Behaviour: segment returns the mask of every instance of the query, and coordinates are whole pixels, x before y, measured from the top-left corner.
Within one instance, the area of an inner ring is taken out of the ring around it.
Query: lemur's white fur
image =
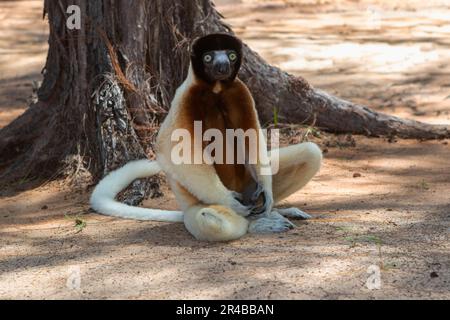
[[[265,140],[260,129],[259,149],[256,169],[260,169],[262,164],[268,164],[266,160],[279,161],[279,171],[274,175],[257,175],[257,179],[266,192],[265,196],[269,197],[264,216],[257,218],[245,218],[249,211],[235,198],[236,194],[226,188],[213,165],[204,164],[188,165],[174,165],[170,157],[174,142],[170,140],[173,130],[180,127],[183,103],[190,88],[198,83],[191,63],[187,78],[177,90],[168,115],[161,126],[157,141],[157,161],[142,160],[134,161],[107,175],[95,188],[90,200],[92,209],[103,214],[132,219],[178,222],[183,222],[190,233],[199,240],[216,241],[226,241],[240,238],[248,232],[255,233],[280,232],[292,228],[293,224],[284,217],[299,218],[310,218],[307,214],[296,208],[272,209],[273,205],[303,187],[319,170],[322,158],[321,150],[314,143],[304,143],[283,148],[276,153],[267,152]],[[128,206],[115,200],[116,195],[135,179],[153,176],[164,171],[182,211],[169,211]],[[261,129],[249,90],[237,79],[243,93],[251,99],[250,113],[255,115],[254,128]],[[221,92],[223,87],[217,84],[212,87]],[[241,95],[235,99],[241,100]],[[238,102],[238,107],[243,106]]]

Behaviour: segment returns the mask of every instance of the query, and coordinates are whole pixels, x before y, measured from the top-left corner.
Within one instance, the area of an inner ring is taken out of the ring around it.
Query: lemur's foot
[[[294,228],[295,228],[295,225],[287,219],[278,213],[274,211],[267,215],[263,215],[259,218],[254,219],[256,220],[251,221],[249,227],[248,232],[257,234],[278,233],[285,232]]]
[[[282,216],[294,219],[298,219],[303,220],[310,219],[313,217],[312,216],[308,214],[297,208],[293,207],[291,208],[277,208],[273,210],[277,212]]]

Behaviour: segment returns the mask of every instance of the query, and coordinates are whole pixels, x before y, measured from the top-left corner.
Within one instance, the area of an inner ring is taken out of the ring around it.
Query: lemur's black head
[[[210,34],[196,40],[193,44],[191,54],[191,61],[194,72],[197,77],[209,83],[214,83],[218,81],[229,82],[235,79],[242,63],[242,45],[241,41],[232,35],[224,34]]]

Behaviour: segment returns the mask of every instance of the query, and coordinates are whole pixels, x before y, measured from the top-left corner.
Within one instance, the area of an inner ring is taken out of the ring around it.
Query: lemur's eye
[[[233,52],[232,51],[229,55],[230,62],[231,61],[235,61],[237,58],[237,54]]]
[[[203,58],[204,62],[209,63],[212,61],[212,56],[210,54],[206,54]]]

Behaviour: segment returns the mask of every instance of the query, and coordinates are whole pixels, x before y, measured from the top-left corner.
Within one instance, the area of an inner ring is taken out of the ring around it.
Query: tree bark
[[[0,182],[4,184],[20,179],[51,178],[58,176],[91,177],[95,181],[109,171],[132,159],[154,156],[152,146],[160,121],[164,118],[176,89],[186,76],[189,59],[189,45],[194,38],[213,32],[232,32],[209,0],[169,0],[135,1],[101,0],[94,1],[78,0],[45,0],[45,13],[49,18],[50,29],[48,58],[44,70],[44,80],[39,92],[39,101],[12,123],[0,131]],[[239,76],[249,87],[255,99],[260,118],[264,124],[271,123],[276,112],[281,122],[313,124],[325,130],[341,133],[347,132],[376,136],[383,135],[425,139],[450,137],[448,127],[429,125],[385,115],[340,99],[312,87],[302,78],[293,76],[267,64],[260,56],[245,46],[244,51],[245,60]],[[151,192],[157,193],[157,180],[143,180],[136,182],[124,197],[135,204]],[[66,26],[68,5],[79,5],[82,11],[82,26],[80,30],[69,30]]]

